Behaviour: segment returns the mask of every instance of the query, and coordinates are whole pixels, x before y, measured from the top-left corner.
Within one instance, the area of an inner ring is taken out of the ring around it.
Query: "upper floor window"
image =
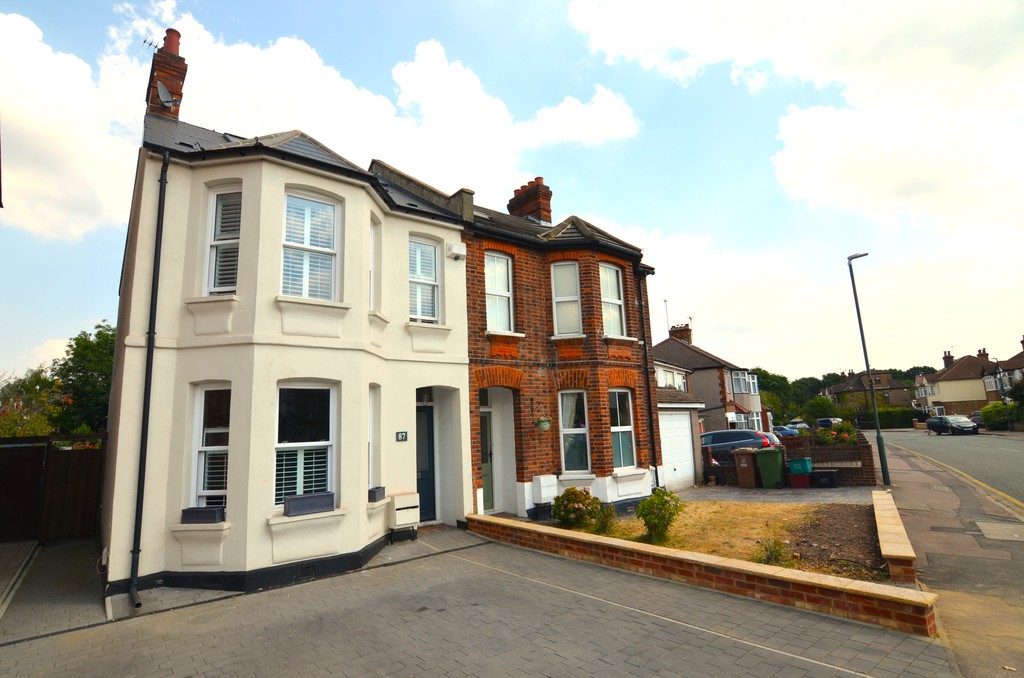
[[[752,394],[759,394],[758,378],[757,374],[751,373],[747,373],[748,383],[748,392]]]
[[[563,470],[567,472],[586,472],[590,470],[589,443],[586,410],[586,395],[584,391],[563,391],[559,393],[560,415],[560,426],[563,462]]]
[[[599,264],[602,306],[603,328],[604,336],[621,337],[626,335],[621,268],[608,264]]]
[[[282,295],[324,300],[331,300],[335,298],[337,225],[335,205],[294,195],[288,195],[285,219],[285,241],[283,253]]]
[[[674,388],[681,391],[686,391],[686,372],[676,371],[664,368],[658,368],[656,373],[657,375],[657,383],[659,387]]]
[[[279,391],[278,420],[274,496],[274,504],[279,505],[284,503],[284,497],[317,492],[333,491],[332,475],[333,427],[333,389],[320,387],[281,387]]]
[[[237,284],[238,262],[241,217],[242,193],[235,188],[214,193],[212,203],[213,216],[210,237],[208,288],[210,294],[233,294],[236,290]]]
[[[634,446],[634,435],[632,417],[631,397],[629,391],[621,390],[609,391],[610,419],[614,468],[631,467],[636,465]]]
[[[737,370],[732,372],[732,390],[734,394],[757,393],[757,378],[756,374],[750,374],[745,371],[741,371]]]
[[[578,263],[572,262],[560,262],[552,265],[552,284],[554,308],[554,317],[555,335],[576,335],[582,333],[582,324],[579,288]]]
[[[510,257],[500,254],[487,252],[485,256],[485,274],[487,330],[511,332],[513,327],[512,322],[512,261]]]
[[[369,268],[368,291],[368,304],[371,311],[380,311],[382,280],[382,224],[375,216],[371,216],[371,222],[369,232]]]
[[[231,389],[222,387],[203,387],[198,390],[198,412],[196,468],[196,487],[195,506],[226,506]]]
[[[410,238],[409,243],[409,306],[410,322],[440,323],[439,304],[438,245],[427,241]]]

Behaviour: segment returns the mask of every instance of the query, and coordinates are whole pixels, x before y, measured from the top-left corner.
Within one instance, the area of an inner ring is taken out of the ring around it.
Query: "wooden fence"
[[[76,539],[92,538],[98,534],[106,438],[104,434],[95,434],[13,438],[0,438],[0,515],[6,516],[0,523],[0,542],[35,540],[45,544]]]

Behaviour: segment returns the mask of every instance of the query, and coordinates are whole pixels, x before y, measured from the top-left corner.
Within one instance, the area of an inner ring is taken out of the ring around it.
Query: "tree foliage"
[[[59,382],[63,393],[71,401],[54,419],[55,428],[64,433],[87,430],[92,431],[105,431],[112,376],[116,330],[104,320],[94,327],[94,333],[83,331],[69,341],[64,358],[54,360],[51,369],[51,376]]]
[[[803,410],[806,419],[813,421],[819,418],[835,417],[836,407],[832,400],[825,396],[818,395],[812,398],[805,403]]]
[[[935,368],[928,366],[915,366],[905,370],[901,370],[895,369],[887,370],[892,376],[892,378],[906,384],[913,385],[916,381],[916,377],[921,375],[930,374],[937,372]]]
[[[17,378],[0,375],[0,437],[40,436],[49,435],[53,430],[52,420],[59,415],[66,405],[66,398],[60,393],[60,384],[47,375],[45,368],[41,366],[27,371],[23,377]]]

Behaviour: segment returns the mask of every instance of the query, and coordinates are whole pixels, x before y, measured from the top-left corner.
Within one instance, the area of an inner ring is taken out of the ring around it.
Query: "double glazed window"
[[[198,391],[199,421],[199,438],[197,450],[196,506],[226,506],[230,409],[231,392],[229,388],[203,388]]]
[[[605,336],[616,337],[622,337],[626,335],[625,328],[625,320],[621,269],[615,266],[607,264],[600,264],[600,281],[602,304],[603,330]]]
[[[333,444],[332,391],[328,388],[306,387],[283,387],[279,389],[278,424],[274,502],[277,506],[284,503],[284,497],[332,490],[332,456]]]
[[[409,306],[410,322],[440,323],[439,307],[438,246],[432,242],[416,239],[409,239]]]
[[[512,320],[512,261],[510,257],[494,253],[485,253],[485,275],[487,326],[487,330],[511,332],[513,327]]]
[[[337,277],[335,271],[337,255],[336,246],[337,238],[336,205],[294,195],[287,195],[282,275],[282,295],[324,300],[333,300],[335,295],[334,286]]]
[[[237,191],[214,193],[209,259],[208,288],[210,294],[231,294],[236,291],[237,283],[239,245],[241,219],[242,193]]]
[[[626,467],[632,467],[636,466],[634,443],[631,400],[629,391],[621,390],[609,391],[609,405],[613,460],[613,466],[617,468]]]
[[[590,470],[590,462],[589,445],[586,410],[586,395],[584,391],[564,391],[559,393],[560,415],[560,426],[563,462],[563,470],[567,472],[586,472]]]
[[[582,333],[582,326],[578,264],[574,262],[560,262],[552,265],[552,288],[554,308],[554,323],[556,336],[567,335],[577,335]]]

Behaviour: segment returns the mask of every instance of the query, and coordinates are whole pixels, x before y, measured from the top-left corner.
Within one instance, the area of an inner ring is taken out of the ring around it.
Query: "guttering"
[[[649,369],[652,363],[649,353],[649,347],[647,327],[648,323],[644,301],[643,289],[638,289],[638,303],[640,312],[641,336],[643,351],[646,399],[647,400],[649,437],[652,452],[654,473],[655,487],[661,487],[657,461],[654,423],[655,409],[653,403],[650,374]],[[653,274],[654,270],[637,264],[634,269],[636,276],[645,282],[647,276]]]
[[[171,154],[166,149],[163,153],[159,182],[160,186],[157,211],[149,316],[147,332],[145,374],[139,452],[139,460],[131,567],[128,595],[135,609],[140,608],[142,604],[138,592],[139,560],[141,544],[150,415],[157,315],[157,307],[166,193],[167,177]]]

